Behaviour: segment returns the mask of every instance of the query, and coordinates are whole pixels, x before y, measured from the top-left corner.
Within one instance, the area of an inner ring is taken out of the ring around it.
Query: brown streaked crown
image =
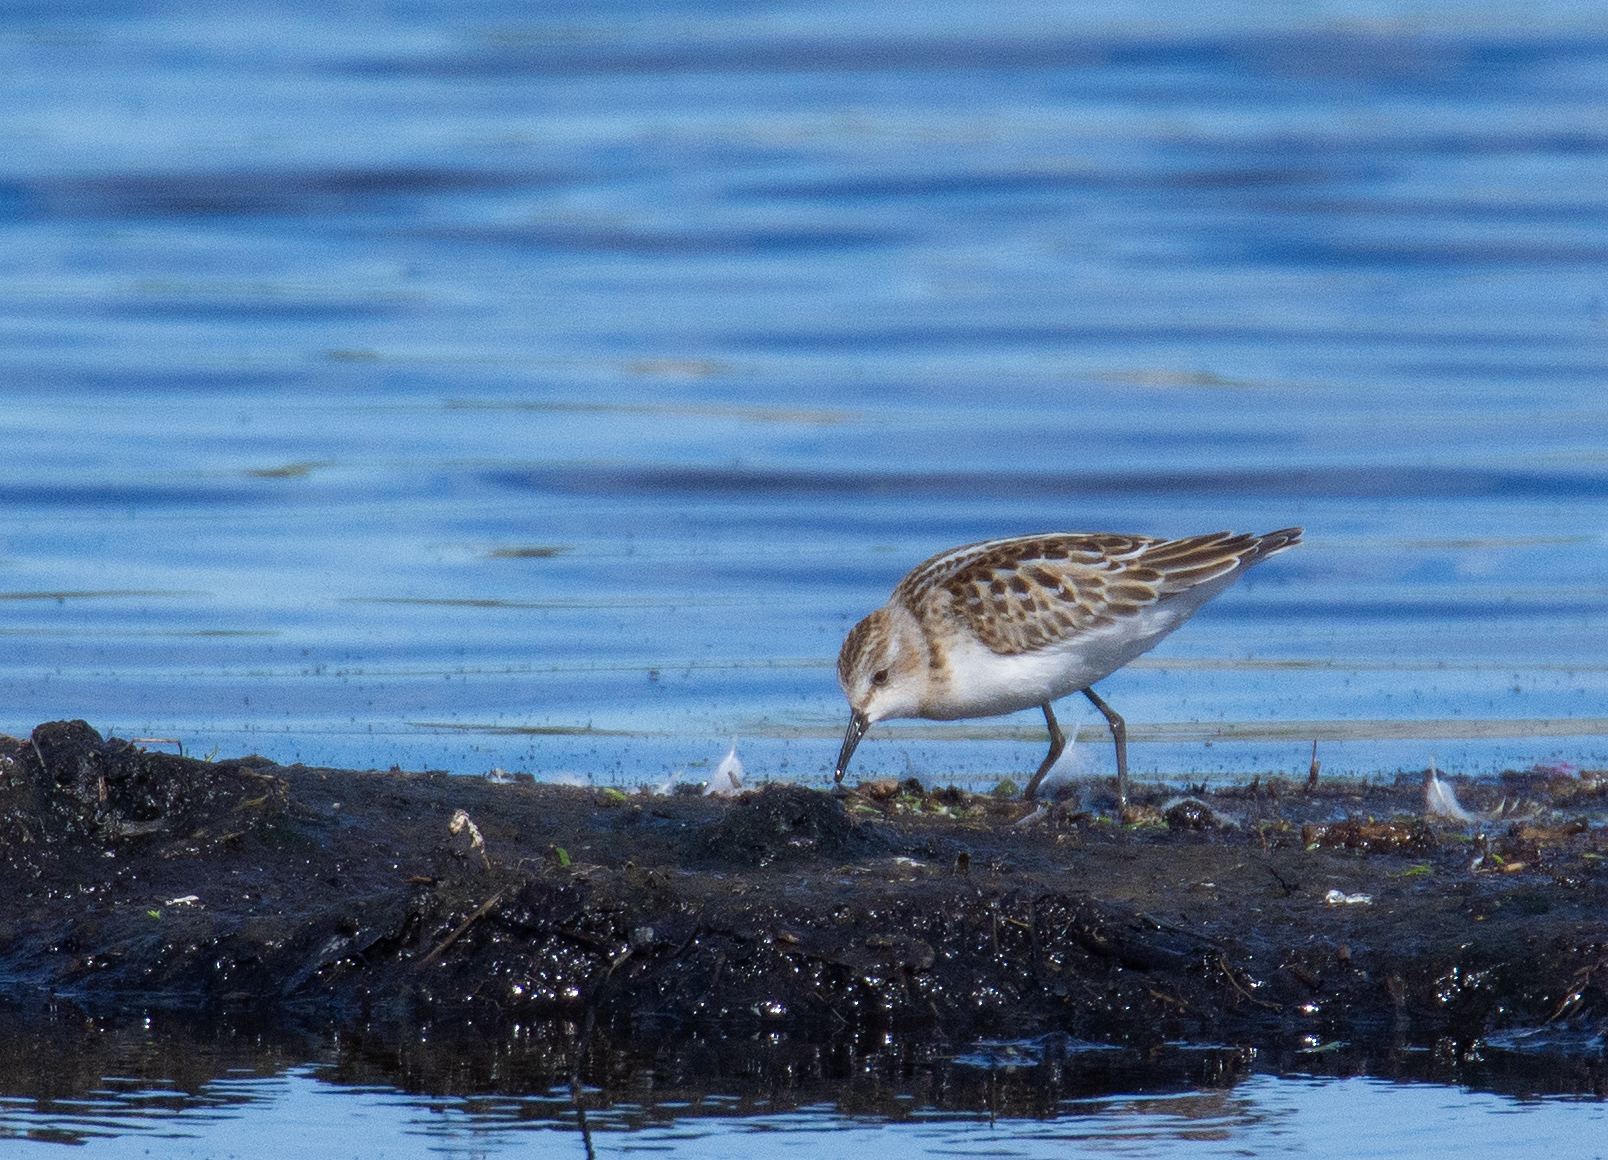
[[[841,646],[837,664],[837,670],[840,684],[846,689],[852,684],[856,663],[868,647],[877,631],[877,618],[873,615],[863,619],[852,628]]]

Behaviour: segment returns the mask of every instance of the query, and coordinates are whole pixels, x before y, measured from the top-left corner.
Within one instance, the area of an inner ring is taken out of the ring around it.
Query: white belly
[[[1043,705],[1087,687],[1150,649],[1192,615],[1220,586],[1195,598],[1198,589],[1106,627],[1078,635],[1064,643],[1020,654],[997,654],[968,634],[944,647],[946,663],[942,671],[934,674],[919,713],[924,718],[944,720],[1001,715]]]

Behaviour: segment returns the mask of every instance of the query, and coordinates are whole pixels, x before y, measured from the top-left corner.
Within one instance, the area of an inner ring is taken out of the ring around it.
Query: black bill
[[[871,724],[863,713],[854,710],[851,716],[836,766],[835,783],[840,785],[848,764],[856,748]]]

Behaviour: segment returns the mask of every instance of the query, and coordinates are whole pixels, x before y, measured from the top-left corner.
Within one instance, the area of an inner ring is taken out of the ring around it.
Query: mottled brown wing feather
[[[1130,535],[1066,533],[1013,538],[963,546],[929,560],[910,572],[893,594],[919,616],[943,614],[946,608],[961,615],[985,646],[1002,655],[1032,651],[1109,624],[1300,542],[1298,528],[1261,535],[1217,533],[1170,541]]]

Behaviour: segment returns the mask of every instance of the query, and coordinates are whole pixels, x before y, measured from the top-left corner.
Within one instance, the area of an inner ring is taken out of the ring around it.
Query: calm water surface
[[[674,1059],[607,1065],[603,1088],[583,1087],[584,1120],[566,1082],[551,1083],[548,1049],[528,1036],[494,1045],[453,1038],[456,1055],[424,1042],[276,1044],[271,1038],[177,1039],[104,1025],[36,1040],[33,1060],[17,1053],[30,1039],[4,1030],[0,1136],[17,1155],[50,1156],[67,1144],[90,1156],[364,1158],[619,1155],[646,1152],[693,1158],[816,1156],[872,1157],[1112,1155],[1187,1159],[1226,1155],[1354,1158],[1489,1155],[1599,1157],[1608,1153],[1608,1112],[1599,1100],[1539,1094],[1601,1085],[1601,1067],[1582,1061],[1542,1060],[1527,1083],[1521,1069],[1474,1065],[1470,1073],[1505,1094],[1437,1083],[1347,1077],[1347,1053],[1306,1056],[1331,1074],[1249,1072],[1255,1054],[1212,1045],[1176,1045],[1143,1054],[1084,1044],[1053,1065],[984,1069],[973,1055],[863,1045],[846,1053],[777,1041],[711,1040]],[[1410,1050],[1372,1057],[1376,1065],[1420,1073],[1430,1057]],[[560,1054],[576,1028],[547,1025]],[[726,1061],[710,1068],[712,1050]]]
[[[1600,1102],[1508,1098],[1431,1085],[1400,1085],[1365,1079],[1325,1080],[1261,1076],[1227,1090],[1067,1101],[1047,1117],[1032,1119],[937,1114],[916,1106],[898,1119],[844,1113],[828,1105],[774,1113],[762,1105],[725,1110],[717,1097],[696,1110],[621,1106],[587,1119],[593,1155],[649,1153],[714,1160],[834,1155],[857,1157],[991,1156],[1035,1159],[1085,1155],[1188,1159],[1223,1156],[1298,1156],[1342,1160],[1483,1155],[1602,1157],[1608,1114]],[[190,1097],[163,1089],[115,1090],[37,1110],[24,1100],[0,1098],[0,1140],[10,1139],[18,1155],[50,1156],[69,1143],[79,1155],[233,1158],[267,1155],[330,1158],[586,1156],[586,1143],[564,1097],[500,1098],[409,1095],[387,1088],[335,1087],[299,1070],[267,1079],[223,1080]]]
[[[0,635],[0,729],[80,715],[102,730],[312,762],[644,779],[710,761],[736,735],[755,774],[821,778],[844,714],[830,665],[843,632],[921,558],[957,542],[1038,529],[1110,529],[1162,534],[1307,525],[1309,545],[1259,570],[1104,691],[1135,725],[1137,765],[1161,773],[1300,769],[1317,738],[1332,769],[1455,768],[1607,760],[1608,276],[1608,24],[1590,6],[1154,5],[514,5],[8,5],[0,23]],[[1029,715],[976,725],[884,727],[864,766],[972,779],[1026,766],[1043,730]]]
[[[1043,529],[1114,529],[1159,534],[1306,525],[1309,544],[1259,569],[1102,691],[1131,721],[1136,767],[1163,776],[1303,769],[1314,738],[1329,770],[1490,769],[1608,758],[1608,22],[1589,4],[758,4],[15,3],[0,15],[0,731],[78,715],[105,731],[281,760],[638,781],[707,765],[737,736],[751,774],[821,780],[844,717],[830,664],[845,630],[924,556],[962,541]],[[1372,1155],[1429,1154],[1470,1129],[1484,1152],[1553,1150],[1602,1125],[1597,1105],[1513,1103],[1443,1088],[1262,1078],[1237,1088],[1200,1134],[1166,1104],[1076,1109],[1049,1123],[863,1123],[826,1111],[600,1134],[600,1146],[716,1156],[830,1146],[855,1150],[1202,1155],[1235,1151],[1361,1155],[1358,1133],[1387,1116]],[[295,1071],[244,1083],[241,1107],[137,1122],[109,1112],[91,1150],[225,1156],[270,1131],[307,1154],[495,1153],[533,1146],[522,1129],[386,1091],[341,1092]],[[995,722],[883,727],[859,767],[984,782],[1036,762],[1041,729],[1030,714]],[[1074,750],[1088,772],[1107,771],[1104,748]]]

